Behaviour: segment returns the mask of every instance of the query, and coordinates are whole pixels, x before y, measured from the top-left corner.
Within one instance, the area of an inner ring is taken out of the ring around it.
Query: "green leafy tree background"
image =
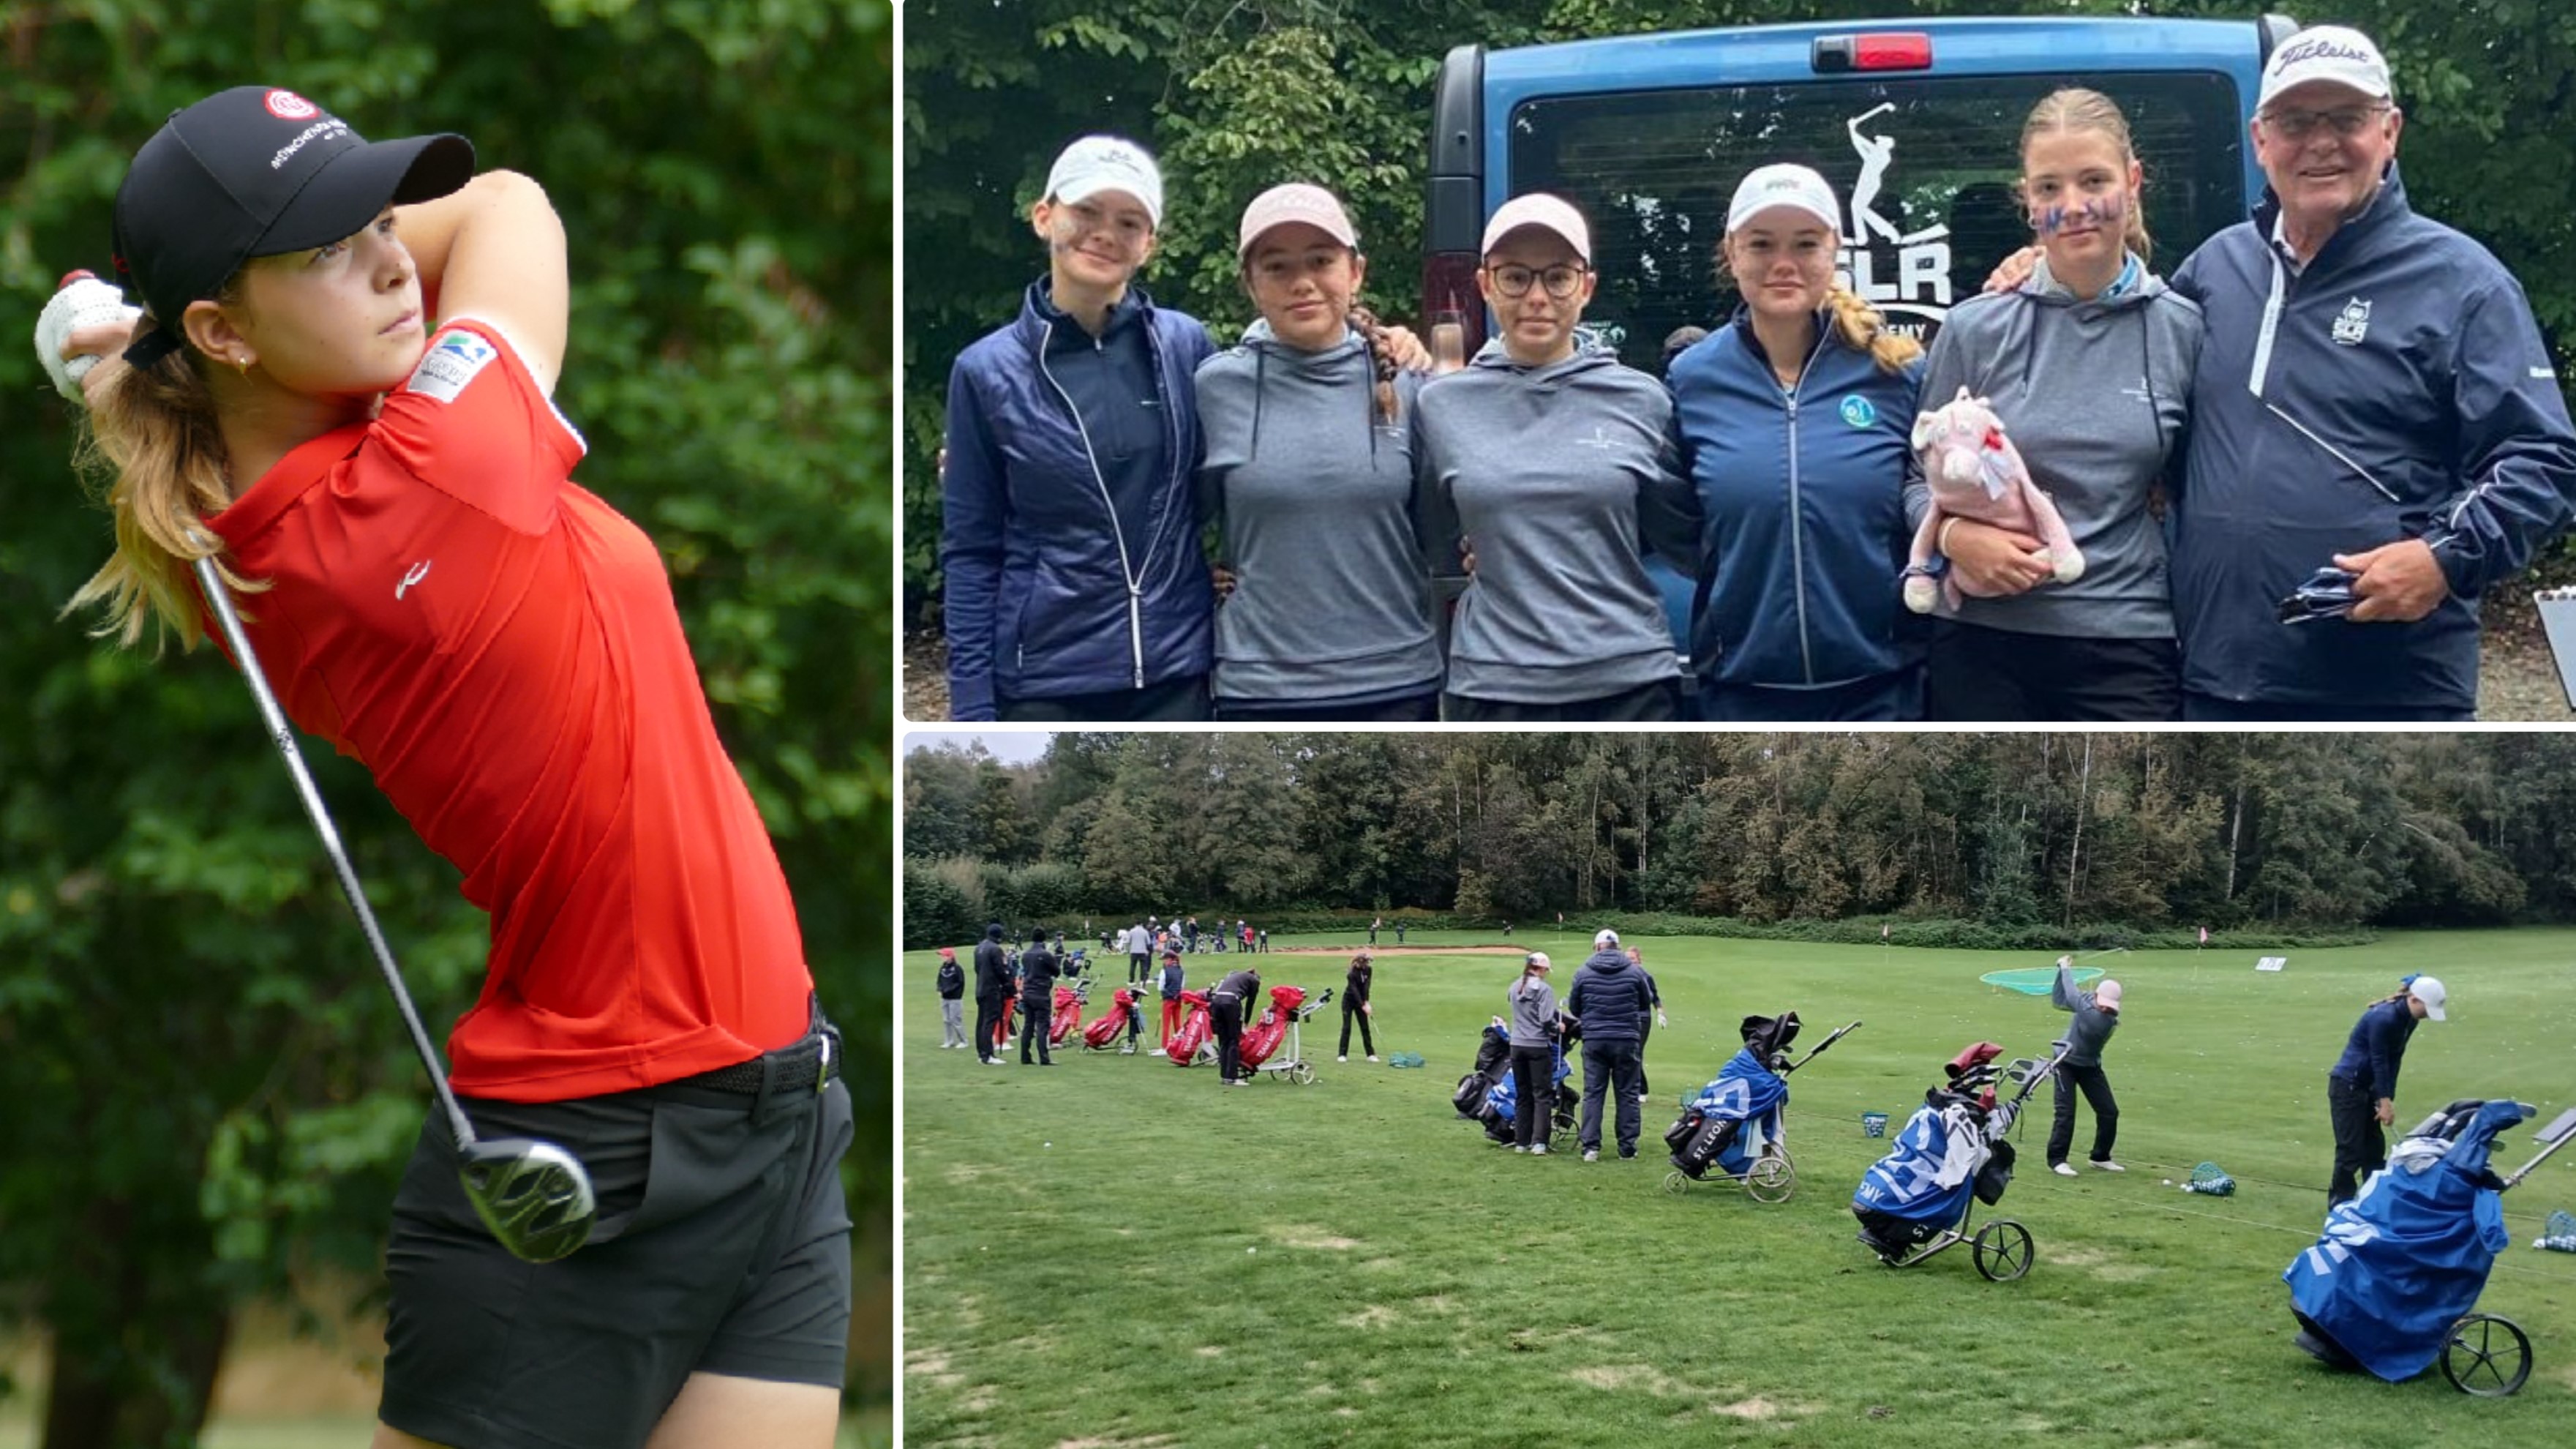
[[[452,129],[472,137],[483,165],[522,170],[548,187],[571,241],[572,344],[558,400],[592,445],[580,479],[644,526],[662,547],[720,730],[775,839],[795,893],[810,963],[851,1043],[860,1136],[845,1170],[859,1222],[860,1322],[854,1328],[854,1399],[890,1389],[889,1079],[891,10],[884,0],[518,0],[393,7],[373,0],[135,0],[0,6],[0,333],[24,340],[58,275],[74,265],[108,273],[108,207],[126,160],[169,112],[216,89],[253,80],[299,89],[376,137]],[[112,652],[55,611],[110,547],[105,515],[80,497],[70,409],[50,392],[23,340],[0,346],[0,1333],[42,1331],[53,1341],[52,1382],[0,1387],[44,1400],[46,1449],[192,1444],[238,1308],[333,1274],[374,1282],[396,1173],[428,1096],[400,1027],[238,679],[212,650],[157,660]],[[320,782],[437,1036],[479,986],[485,923],[359,771],[324,750],[314,758]]]
[[[2557,0],[2343,0],[2313,9],[2288,0],[1651,0],[1025,0],[916,0],[907,7],[903,128],[907,255],[914,259],[905,295],[904,583],[909,621],[936,620],[938,492],[934,469],[948,369],[963,345],[1015,315],[1020,289],[1043,269],[1043,253],[1024,221],[1057,149],[1095,129],[1129,134],[1154,147],[1166,173],[1166,226],[1143,282],[1160,301],[1205,319],[1226,338],[1250,315],[1233,276],[1234,225],[1243,205],[1268,185],[1297,178],[1333,186],[1349,205],[1372,262],[1364,299],[1393,320],[1415,319],[1431,82],[1447,49],[1470,41],[1496,47],[1641,31],[1908,14],[2251,16],[2267,11],[2360,26],[2382,42],[2409,120],[2400,151],[2413,204],[2484,242],[2518,275],[2561,356],[2576,318],[2576,11]]]

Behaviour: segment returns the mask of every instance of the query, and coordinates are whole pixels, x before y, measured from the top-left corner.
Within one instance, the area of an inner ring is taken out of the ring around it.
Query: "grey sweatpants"
[[[943,1022],[943,1048],[967,1046],[968,1042],[963,1019],[963,1004],[961,999],[942,998],[941,1003]]]

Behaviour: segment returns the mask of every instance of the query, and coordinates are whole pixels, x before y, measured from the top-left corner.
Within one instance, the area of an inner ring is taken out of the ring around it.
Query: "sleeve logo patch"
[[[407,390],[443,403],[452,402],[480,371],[498,357],[498,349],[485,339],[465,331],[449,331],[436,338],[406,384]]]

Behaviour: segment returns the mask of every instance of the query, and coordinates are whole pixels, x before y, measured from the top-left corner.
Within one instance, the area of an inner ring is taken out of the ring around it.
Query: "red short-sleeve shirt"
[[[432,849],[464,872],[463,895],[492,916],[488,978],[448,1042],[458,1092],[521,1102],[559,1100],[649,1086],[746,1059],[804,1033],[810,985],[791,899],[766,831],[715,730],[657,550],[643,532],[569,478],[585,449],[495,326],[461,318],[440,327],[420,365],[371,423],[341,428],[297,447],[211,522],[245,575],[272,585],[241,600],[249,636],[289,717],[363,764]]]

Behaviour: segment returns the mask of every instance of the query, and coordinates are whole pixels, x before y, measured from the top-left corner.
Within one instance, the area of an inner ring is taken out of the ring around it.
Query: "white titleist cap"
[[[1163,207],[1162,179],[1154,160],[1136,143],[1110,135],[1085,136],[1066,147],[1055,161],[1048,176],[1046,195],[1064,203],[1078,203],[1108,190],[1126,193],[1141,202],[1154,226],[1159,229]]]
[[[1839,200],[1821,175],[1806,166],[1783,163],[1762,166],[1747,175],[1736,189],[1728,209],[1726,231],[1733,232],[1762,211],[1781,206],[1792,207],[1822,222],[1825,226],[1839,234],[1841,227]]]
[[[2265,67],[2259,92],[2258,110],[2271,104],[2282,93],[2308,82],[2331,82],[2378,100],[2391,99],[2392,89],[2387,63],[2374,43],[2358,30],[2339,26],[2320,26],[2299,31],[2276,50]]]
[[[2420,975],[2410,984],[2409,993],[2425,1005],[2427,1018],[2436,1021],[2446,1021],[2445,1005],[2447,993],[2443,983],[2437,978]]]
[[[1617,946],[1620,942],[1617,933],[1613,930],[1605,928],[1597,933],[1594,942],[1596,947]]]
[[[1480,251],[1490,255],[1508,234],[1523,227],[1537,227],[1561,237],[1573,250],[1579,260],[1588,265],[1591,259],[1588,225],[1573,205],[1559,197],[1545,193],[1530,193],[1510,199],[1496,211],[1484,230]]]

